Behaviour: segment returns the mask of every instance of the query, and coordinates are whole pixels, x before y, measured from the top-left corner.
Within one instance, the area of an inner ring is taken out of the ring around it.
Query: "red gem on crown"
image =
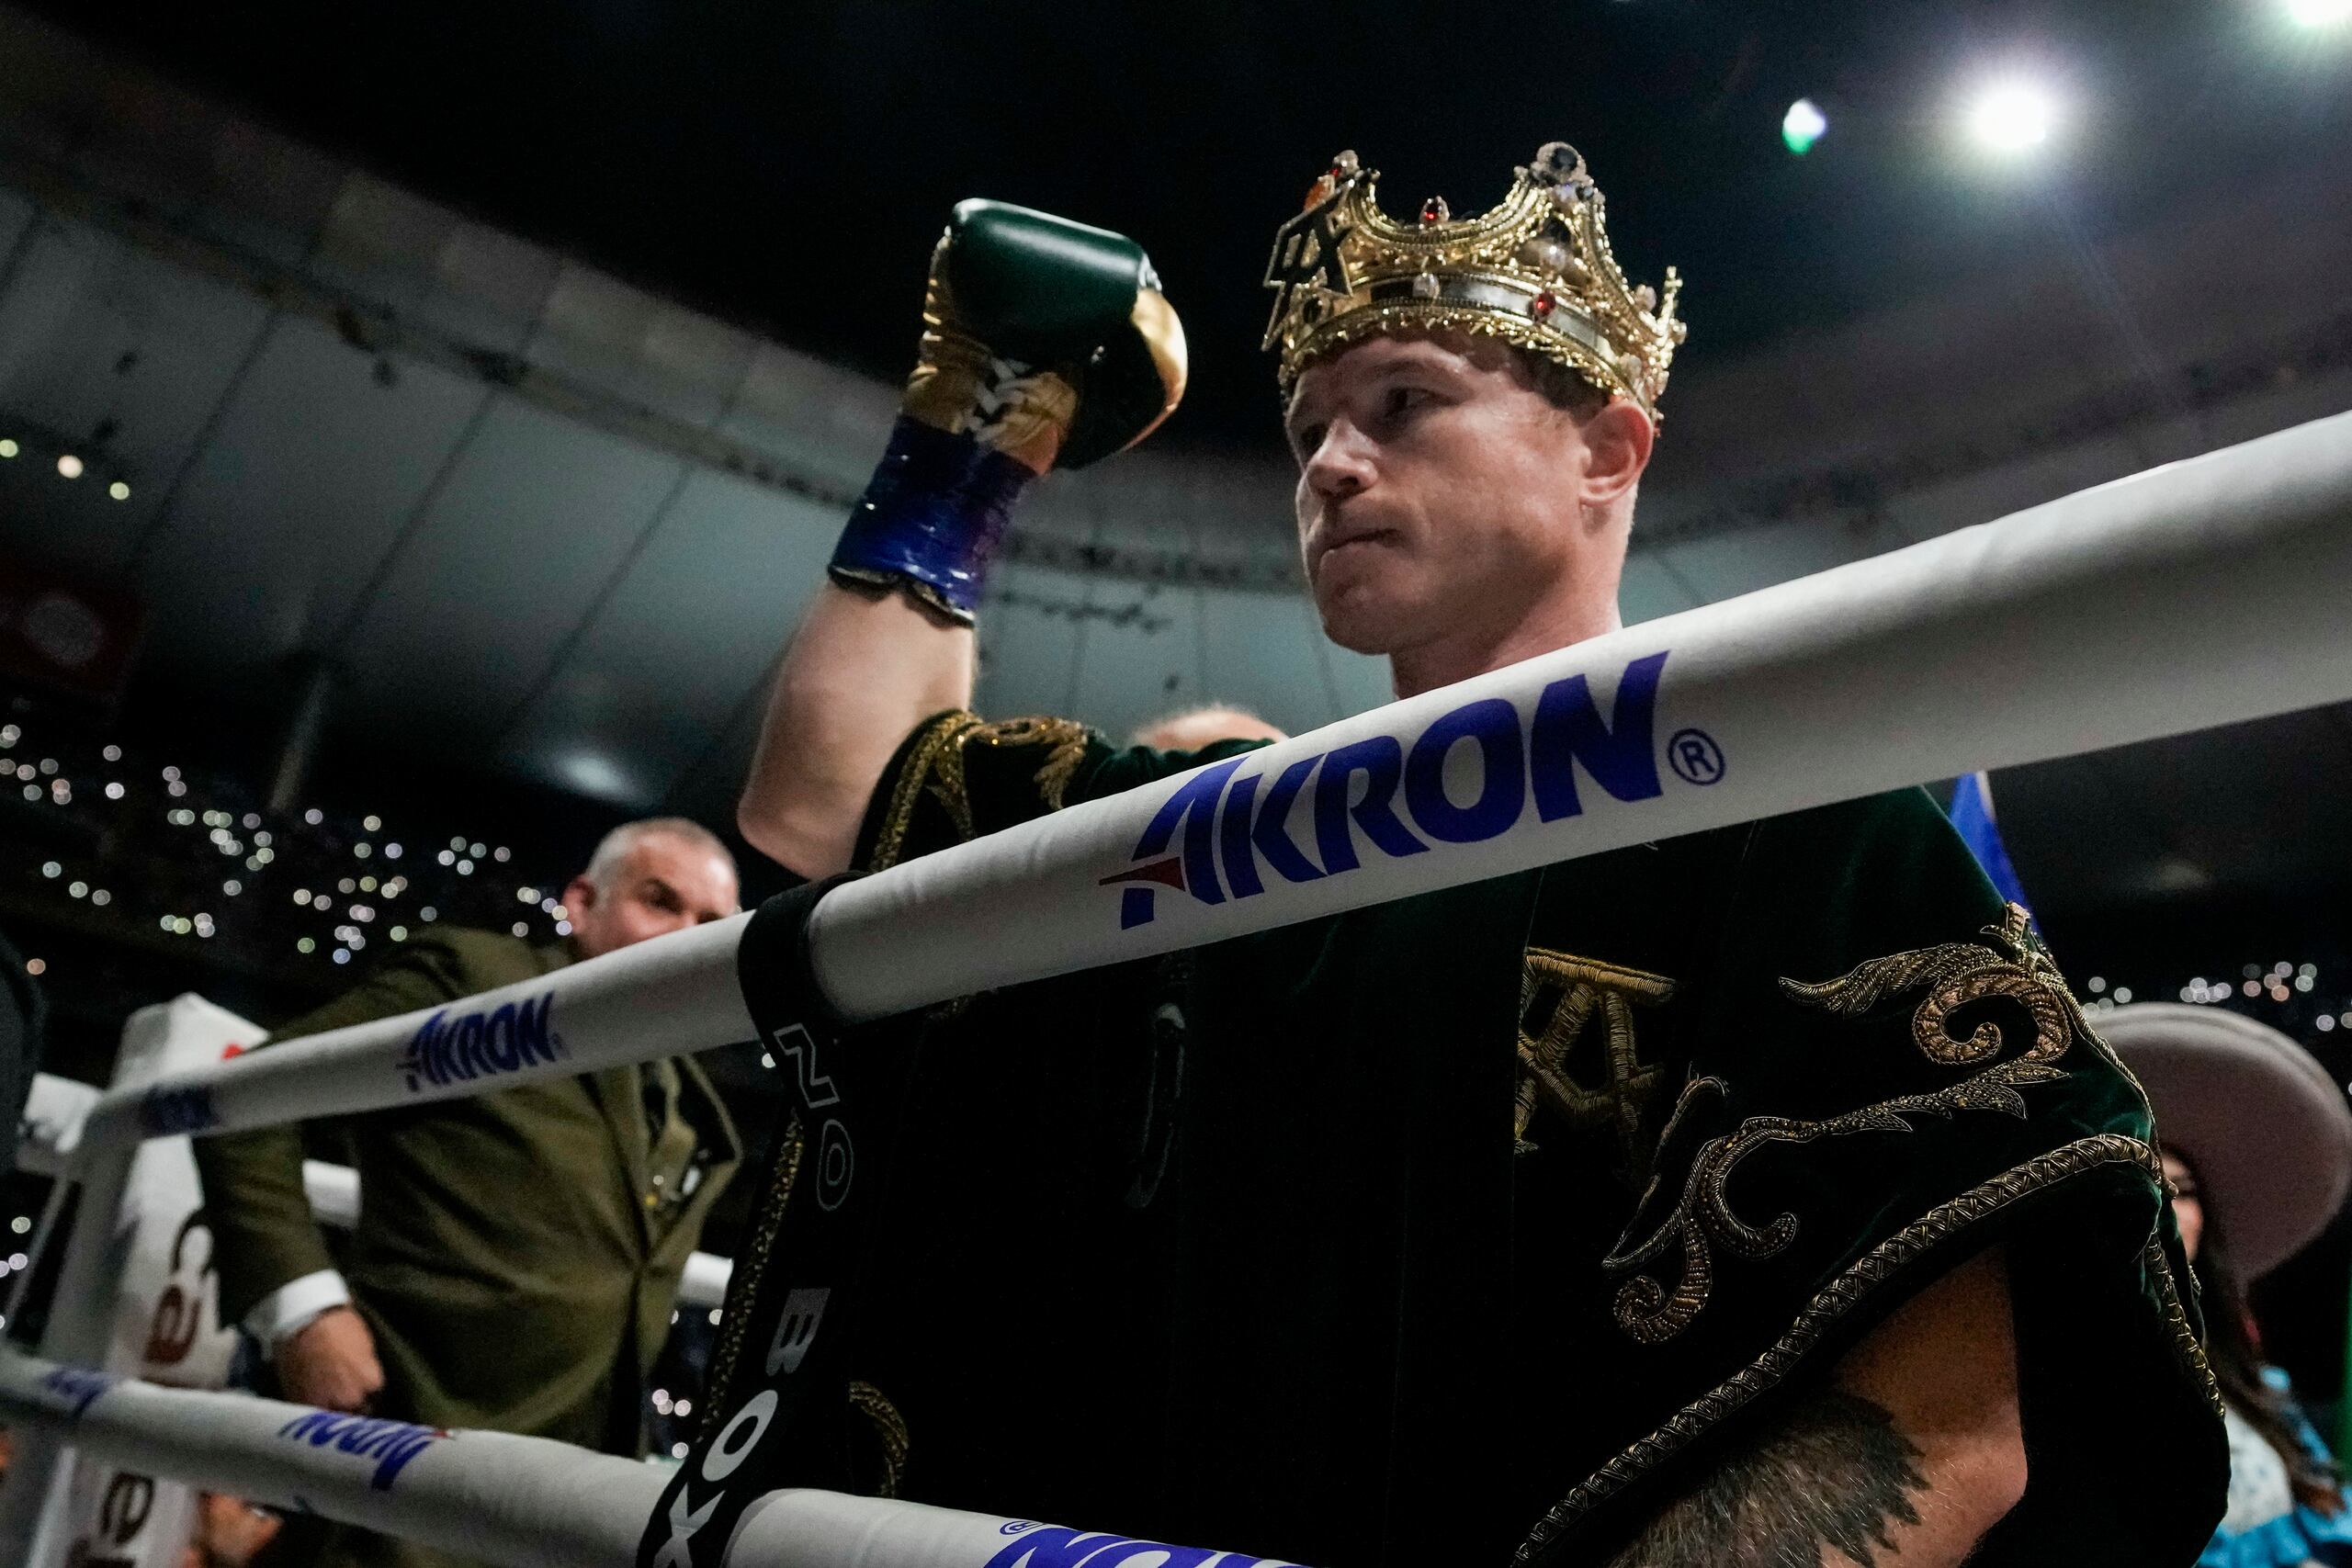
[[[1539,321],[1546,320],[1556,308],[1557,301],[1552,290],[1546,289],[1538,293],[1532,300],[1529,308],[1531,315]]]
[[[1432,197],[1424,203],[1419,214],[1419,222],[1424,225],[1433,225],[1447,221],[1451,213],[1446,203],[1442,197]]]

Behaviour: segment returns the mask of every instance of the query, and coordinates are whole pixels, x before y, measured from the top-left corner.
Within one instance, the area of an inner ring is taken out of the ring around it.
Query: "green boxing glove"
[[[1138,443],[1178,406],[1187,376],[1182,328],[1142,249],[1125,237],[1007,204],[974,199],[958,204],[931,266],[920,350],[889,447],[838,544],[830,570],[836,580],[854,586],[906,592],[955,621],[971,622],[986,571],[1022,490],[1052,466],[1079,468]]]

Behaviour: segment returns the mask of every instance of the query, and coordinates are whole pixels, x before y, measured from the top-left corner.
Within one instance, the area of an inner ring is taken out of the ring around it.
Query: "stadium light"
[[[2318,29],[2340,27],[2352,20],[2352,0],[2287,0],[2285,10],[2290,20],[2305,28]]]
[[[1822,110],[1810,98],[1800,98],[1788,109],[1781,123],[1781,137],[1791,153],[1802,156],[1812,148],[1827,129],[1827,121]]]
[[[2034,83],[2006,79],[1980,88],[1967,107],[1965,118],[1971,138],[1988,150],[2007,155],[2021,154],[2047,141],[2058,118],[2052,95]]]

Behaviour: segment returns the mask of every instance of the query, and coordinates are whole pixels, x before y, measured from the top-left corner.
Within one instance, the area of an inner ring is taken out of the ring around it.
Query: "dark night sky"
[[[952,201],[982,193],[1133,232],[1149,248],[1193,336],[1195,388],[1169,438],[1199,445],[1265,440],[1271,381],[1255,351],[1266,307],[1258,282],[1269,234],[1332,152],[1351,145],[1385,174],[1384,194],[1401,211],[1437,191],[1461,213],[1498,198],[1513,164],[1553,136],[1577,142],[1610,197],[1617,253],[1637,281],[1681,265],[1693,360],[1771,340],[1870,305],[1945,288],[1998,288],[2003,262],[2071,225],[2095,240],[2224,185],[2283,167],[2320,177],[2351,126],[2352,41],[2292,38],[2268,0],[1555,0],[1555,4],[1033,6],[877,0],[806,6],[673,0],[450,4],[450,0],[351,0],[272,14],[190,6],[115,13],[43,0],[54,19],[137,51],[183,79],[421,191],[796,345],[892,376],[909,357],[922,263]],[[2078,107],[2041,181],[1988,170],[1954,152],[1951,100],[1962,80],[2010,61],[2048,71]],[[1804,161],[1781,150],[1780,115],[1801,94],[1827,108],[1831,132]]]

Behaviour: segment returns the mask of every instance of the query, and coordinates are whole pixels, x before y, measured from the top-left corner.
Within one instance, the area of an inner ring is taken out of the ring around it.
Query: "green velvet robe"
[[[513,1431],[634,1456],[642,1446],[642,1382],[666,1340],[680,1278],[710,1207],[741,1156],[739,1139],[706,1076],[682,1057],[678,1111],[700,1137],[702,1177],[683,1202],[650,1181],[650,1139],[636,1067],[625,1066],[346,1119],[361,1178],[362,1210],[342,1270],[374,1337],[387,1380],[373,1414],[432,1425]],[[288,1126],[194,1140],[212,1233],[222,1320],[240,1321],[267,1292],[333,1263],[301,1190],[300,1130]],[[447,928],[406,942],[352,991],[277,1032],[270,1043],[429,1007],[547,974],[570,961],[564,950],[495,933]],[[337,1529],[318,1562],[437,1568],[452,1559],[368,1532]]]
[[[1198,952],[994,993],[933,1012],[883,1221],[884,1273],[858,1337],[854,1369],[898,1404],[910,1435],[901,1496],[1336,1567],[1601,1561],[1733,1444],[1760,1432],[1893,1307],[1986,1247],[2006,1248],[2016,1310],[2030,1478],[2025,1500],[1980,1551],[1982,1563],[2189,1563],[2220,1514],[2227,1471],[2222,1429],[2142,1096],[1927,796],[1916,789],[1602,855],[1245,937]],[[943,715],[910,737],[876,795],[860,850],[870,870],[1227,754],[1120,750],[1072,723]]]

